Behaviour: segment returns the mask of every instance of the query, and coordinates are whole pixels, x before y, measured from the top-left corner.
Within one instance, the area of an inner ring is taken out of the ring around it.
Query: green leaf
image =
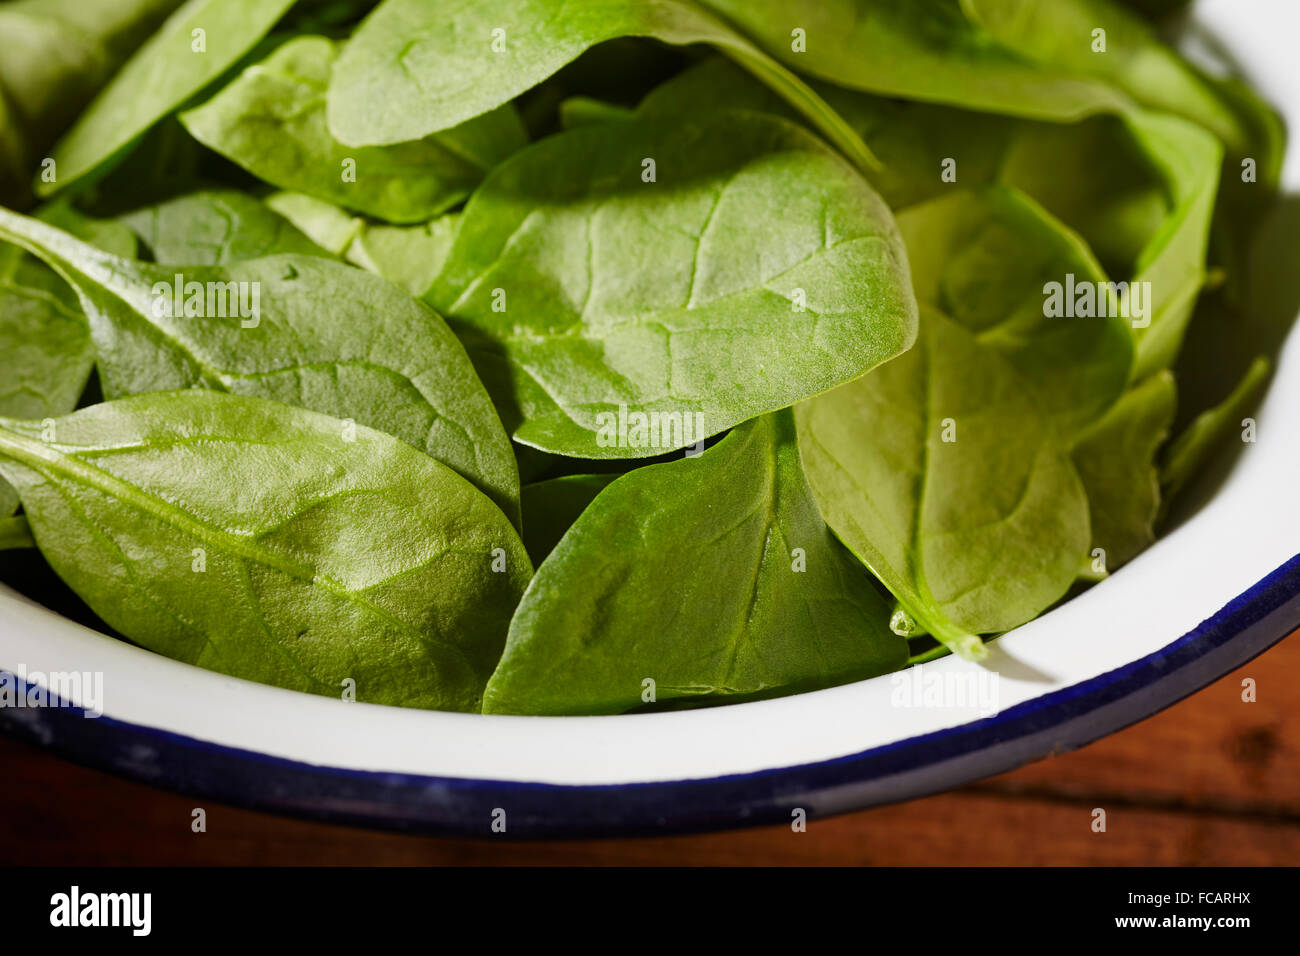
[[[331,131],[343,143],[356,146],[388,144],[422,138],[492,110],[546,79],[592,46],[620,37],[644,36],[672,44],[710,43],[759,77],[804,114],[829,141],[861,169],[873,168],[875,161],[861,141],[806,84],[717,19],[685,0],[606,0],[579,4],[556,0],[386,0],[364,21],[344,49],[330,82],[327,117]]]
[[[1229,437],[1244,427],[1243,418],[1257,400],[1271,371],[1271,363],[1262,356],[1255,359],[1230,395],[1219,404],[1199,414],[1171,444],[1161,464],[1159,478],[1166,505],[1183,490],[1189,480],[1203,468],[1215,452],[1220,450]]]
[[[172,658],[243,678],[330,696],[343,696],[346,681],[353,680],[359,700],[416,707],[477,711],[483,686],[500,652],[510,612],[531,572],[527,556],[510,523],[490,501],[454,472],[385,434],[359,427],[349,441],[339,420],[259,399],[200,391],[146,395],[89,407],[57,421],[54,440],[42,440],[40,425],[0,419],[0,470],[18,487],[38,546],[55,571],[105,621],[135,642]],[[505,562],[502,573],[492,572],[494,559]]]
[[[673,450],[861,375],[911,344],[916,318],[904,251],[889,211],[857,173],[803,130],[775,117],[740,112],[675,123],[604,124],[577,128],[534,144],[494,170],[466,206],[448,262],[427,296],[462,335],[515,440],[553,453],[586,458],[639,458]],[[680,427],[637,431],[634,416],[673,416]],[[655,182],[644,181],[648,157],[655,161]]]
[[[1233,109],[1225,103],[1212,83],[1156,37],[1153,28],[1139,16],[1108,0],[1054,0],[1049,4],[1031,0],[960,0],[963,9],[971,19],[1007,49],[1026,57],[1041,68],[1095,78],[1119,89],[1141,104],[1188,118],[1213,133],[1235,153],[1248,150],[1249,134],[1241,125]],[[1097,30],[1104,31],[1104,50],[1097,49]]]
[[[267,197],[267,204],[332,253],[387,279],[419,297],[429,290],[449,255],[459,222],[459,214],[449,213],[414,226],[391,226],[352,216],[335,206],[302,194],[281,192]]]
[[[343,257],[356,237],[369,226],[364,218],[354,216],[334,205],[301,193],[277,192],[266,197],[265,204],[277,214],[288,220],[315,243],[335,256]]]
[[[391,146],[350,148],[331,137],[325,123],[325,93],[336,54],[335,44],[323,37],[305,36],[292,40],[247,69],[205,103],[180,115],[181,121],[198,140],[274,186],[299,192],[398,224],[427,220],[463,200],[489,169],[527,143],[526,133],[513,107],[508,104],[436,136]]]
[[[0,263],[0,352],[5,358],[0,364],[0,416],[42,419],[71,412],[81,395],[93,366],[93,352],[85,322],[74,296],[59,276],[34,259],[15,255],[7,268]],[[0,517],[12,514],[19,504],[16,490],[0,477]]]
[[[564,99],[560,104],[558,110],[561,129],[569,129],[593,123],[626,121],[635,118],[635,111],[619,105],[608,103],[591,97],[581,96],[575,96]]]
[[[1180,118],[1152,113],[1130,115],[1128,122],[1135,135],[1147,145],[1149,154],[1159,164],[1172,200],[1172,213],[1148,244],[1138,262],[1135,282],[1150,283],[1150,301],[1153,307],[1149,326],[1137,328],[1137,361],[1133,376],[1139,379],[1173,364],[1206,279],[1205,260],[1223,150],[1209,134]]]
[[[329,254],[281,216],[252,196],[235,190],[210,190],[191,193],[138,209],[121,217],[121,221],[132,229],[157,263],[180,265],[220,265],[282,253],[325,256]]]
[[[525,485],[521,490],[521,508],[524,518],[524,543],[535,565],[540,565],[586,508],[603,489],[620,476],[616,473],[609,474],[567,475]]]
[[[0,36],[4,37],[5,55],[0,61],[0,155],[4,155],[7,175],[0,187],[0,198],[11,204],[29,202],[28,181],[33,167],[48,146],[104,84],[129,53],[178,5],[181,0],[117,0],[111,3],[86,3],[81,0],[17,0],[0,5]]]
[[[1131,321],[1115,314],[1069,317],[1047,315],[1048,283],[1065,284],[1072,275],[1075,287],[1106,282],[1106,276],[1085,244],[1026,196],[1001,186],[954,192],[940,199],[912,207],[899,215],[899,226],[906,240],[916,297],[978,336],[982,347],[995,350],[1014,366],[1020,379],[1037,393],[1038,412],[1068,439],[1101,417],[1124,392],[1128,384],[1133,353]]]
[[[44,195],[66,188],[99,168],[150,128],[216,79],[257,43],[292,4],[294,0],[191,0],[177,10],[113,77],[55,147],[56,181],[38,183],[38,192]],[[195,50],[201,39],[203,51]]]
[[[142,392],[200,386],[279,400],[388,431],[465,475],[517,519],[518,468],[497,416],[460,343],[435,312],[382,279],[321,257],[285,255],[215,266],[162,266],[116,258],[36,221],[0,209],[0,238],[20,244],[58,270],[76,289],[89,321],[104,393],[107,399]],[[196,283],[202,298],[192,299],[187,283]],[[183,302],[172,295],[177,282],[182,283]]]
[[[1089,546],[1088,502],[1076,471],[1036,404],[1037,396],[995,350],[984,348],[973,334],[936,312],[923,309],[920,340],[912,350],[870,375],[795,408],[808,480],[828,525],[899,600],[918,623],[957,654],[979,660],[985,652],[976,634],[1002,632],[1031,619],[1066,593]],[[943,442],[945,426],[954,426],[956,441]]]
[[[119,221],[98,219],[85,215],[61,197],[44,205],[34,213],[34,217],[110,254],[123,258],[134,258],[139,250],[136,237],[130,228]]]
[[[1041,63],[1031,63],[965,17],[957,0],[808,0],[792,6],[787,0],[703,0],[704,4],[732,22],[774,58],[801,73],[851,89],[1056,122],[1072,122],[1100,112],[1123,112],[1133,104],[1124,94],[1107,83]],[[792,30],[804,30],[807,53],[793,50]]]
[[[884,166],[866,175],[895,212],[959,188],[999,182],[1027,193],[1084,238],[1107,269],[1117,276],[1131,276],[1143,251],[1171,214],[1165,164],[1153,160],[1147,150],[1166,145],[1164,140],[1141,139],[1119,115],[1099,115],[1074,123],[1046,123],[974,112],[936,104],[891,99],[816,82],[815,88],[873,148]],[[642,100],[637,112],[644,117],[669,117],[744,108],[795,118],[795,114],[768,89],[722,57],[710,57],[663,84]]]
[[[1029,200],[1003,188],[954,195],[915,207],[901,216],[922,309],[920,336],[916,347],[873,373],[796,407],[800,446],[811,487],[830,529],[872,570],[918,624],[960,655],[978,659],[985,652],[976,634],[1001,632],[1026,622],[1064,595],[1081,567],[1090,542],[1088,500],[1069,453],[1078,433],[1103,415],[1124,390],[1133,353],[1126,320],[1112,318],[1050,318],[1044,314],[1044,284],[1074,272],[1080,283],[1104,278],[1082,244]]]
[[[0,415],[38,420],[71,412],[82,393],[93,363],[93,353],[83,316],[61,277],[35,262],[24,262],[11,276],[0,276],[0,352],[5,356],[0,365]]]
[[[747,423],[700,456],[633,470],[602,491],[537,572],[511,624],[506,650],[487,687],[484,712],[543,714],[616,714],[642,705],[646,678],[653,679],[657,703],[737,700],[832,685],[876,675],[904,665],[907,642],[888,631],[888,607],[848,554],[833,540],[818,515],[802,473],[789,411]]]
[[[1172,373],[1163,369],[1133,388],[1078,440],[1071,457],[1088,496],[1093,549],[1102,549],[1102,573],[1109,573],[1127,562],[1155,541],[1154,527],[1160,505],[1160,492],[1155,463],[1156,455],[1169,430],[1175,412],[1176,390]]]
[[[30,527],[25,516],[19,515],[15,515],[8,517],[0,517],[0,550],[15,550],[35,547],[35,543],[32,537]]]
[[[14,246],[0,242],[0,354],[6,358],[0,364],[0,416],[41,420],[71,412],[83,393],[93,365],[94,356],[86,323],[75,294],[56,272]],[[44,222],[55,223],[100,248],[130,256],[136,248],[133,235],[119,223],[104,223],[82,216],[65,203],[55,201],[37,213]],[[19,504],[16,491],[0,477],[0,516],[10,515]]]

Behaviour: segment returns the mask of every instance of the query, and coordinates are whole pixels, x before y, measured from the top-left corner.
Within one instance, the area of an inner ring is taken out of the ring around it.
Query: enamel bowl
[[[204,798],[314,818],[391,828],[488,836],[502,819],[511,837],[658,832],[786,822],[800,809],[813,817],[931,793],[1084,744],[1152,714],[1229,672],[1300,625],[1300,331],[1293,331],[1277,356],[1276,374],[1256,414],[1258,435],[1197,490],[1203,502],[1144,554],[1090,590],[996,641],[985,669],[950,657],[904,673],[781,699],[697,710],[613,717],[561,718],[460,715],[343,702],[254,684],[177,663],[86,629],[0,587],[0,668],[42,684],[50,672],[102,672],[102,715],[92,717],[75,707],[0,707],[0,728],[81,763]],[[1187,37],[1211,36],[1244,65],[1252,83],[1300,129],[1300,76],[1294,72],[1292,38],[1300,34],[1300,11],[1270,0],[1200,4]],[[1295,282],[1296,202],[1285,201],[1263,232],[1259,267]],[[1284,177],[1284,193],[1300,192],[1300,151],[1294,143]]]

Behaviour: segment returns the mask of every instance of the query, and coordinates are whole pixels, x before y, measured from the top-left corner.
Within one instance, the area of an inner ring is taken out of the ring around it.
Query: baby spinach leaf
[[[1271,363],[1262,356],[1255,359],[1233,391],[1219,404],[1199,414],[1171,444],[1161,464],[1159,479],[1164,498],[1165,509],[1192,477],[1206,465],[1215,451],[1232,435],[1244,428],[1243,418],[1257,399],[1271,371]]]
[[[321,257],[284,255],[219,266],[176,267],[134,262],[108,255],[42,223],[0,209],[0,236],[40,256],[75,287],[88,317],[105,397],[112,398],[142,392],[197,386],[271,398],[382,429],[419,448],[465,475],[517,519],[518,470],[502,426],[460,343],[436,313],[382,279]]]
[[[0,109],[0,127],[6,127],[5,144],[0,150],[10,168],[0,184],[0,198],[12,205],[29,201],[28,179],[39,157],[131,52],[181,1],[177,0],[121,0],[111,3],[86,3],[81,0],[16,0],[0,4],[0,36],[4,37],[5,56],[0,59]]]
[[[567,475],[525,485],[521,490],[521,507],[524,517],[524,543],[535,565],[540,565],[591,502],[603,489],[620,476],[616,473],[609,474]]]
[[[582,125],[599,122],[622,121],[634,118],[635,112],[629,108],[609,103],[589,97],[577,96],[567,98],[560,103],[558,110],[561,129],[569,129]]]
[[[1109,275],[1132,279],[1152,244],[1168,242],[1164,229],[1170,220],[1186,217],[1166,180],[1167,166],[1155,152],[1167,144],[1138,134],[1128,116],[1099,115],[1074,124],[1059,124],[1014,120],[994,180],[1023,191],[1079,234],[1087,243]],[[939,112],[944,107],[923,107],[918,112]],[[971,149],[959,147],[955,155],[967,154]]]
[[[486,497],[449,469],[388,435],[275,402],[197,390],[139,396],[86,408],[56,421],[52,440],[38,424],[0,419],[0,469],[19,489],[37,544],[55,570],[105,621],[135,642],[170,657],[239,677],[320,694],[342,696],[350,679],[360,700],[416,707],[477,711],[483,687],[499,655],[511,610],[530,574],[529,559],[508,520]]]
[[[796,407],[800,445],[808,480],[826,523],[887,587],[924,629],[961,656],[978,660],[986,654],[977,634],[1000,632],[1026,622],[1064,595],[1081,567],[1090,542],[1088,501],[1068,454],[1038,406],[1037,395],[1007,360],[962,326],[923,305],[920,338],[913,349],[873,373]]]
[[[870,568],[920,626],[960,655],[978,659],[984,652],[977,634],[1005,631],[1032,618],[1064,595],[1081,567],[1090,542],[1088,500],[1069,453],[1075,438],[1124,393],[1133,347],[1124,319],[1047,317],[1044,313],[1044,283],[1074,273],[1080,283],[1104,279],[1085,247],[1029,200],[1003,188],[961,193],[914,207],[900,216],[922,309],[920,338],[913,349],[858,380],[796,407],[800,445],[810,485],[829,527]]]
[[[420,224],[404,227],[370,223],[364,225],[345,251],[345,259],[402,287],[414,296],[421,297],[431,288],[451,252],[460,220],[458,214],[449,213]]]
[[[82,393],[93,364],[93,355],[85,322],[65,283],[54,273],[38,263],[16,257],[8,269],[0,269],[0,352],[5,358],[0,364],[0,415],[38,419],[70,412]],[[0,517],[12,514],[19,504],[16,490],[0,477]]]
[[[1162,369],[1130,390],[1078,440],[1071,457],[1088,496],[1093,554],[1089,567],[1097,558],[1102,572],[1107,574],[1130,560],[1154,541],[1154,528],[1160,504],[1160,493],[1155,464],[1156,453],[1168,433],[1175,412],[1176,392],[1172,373]],[[1095,555],[1095,549],[1102,549],[1103,555]]]
[[[65,283],[55,273],[36,262],[22,261],[9,275],[0,274],[0,352],[5,358],[0,364],[0,416],[37,419],[64,414],[73,409],[84,388],[93,363],[93,354],[83,315]]]
[[[459,214],[449,213],[414,226],[391,226],[351,216],[337,207],[303,194],[282,192],[267,197],[266,203],[331,252],[402,287],[419,298],[431,287],[451,250],[459,220]]]
[[[1160,167],[1171,196],[1172,213],[1140,256],[1134,282],[1149,283],[1152,312],[1149,325],[1136,327],[1137,345],[1136,379],[1173,364],[1206,277],[1205,258],[1218,183],[1222,149],[1212,137],[1194,125],[1176,117],[1146,112],[1128,117],[1128,123]]]
[[[967,16],[1004,46],[1045,68],[1096,78],[1119,89],[1146,106],[1180,115],[1211,131],[1235,153],[1249,150],[1249,133],[1242,128],[1233,109],[1225,103],[1211,83],[1177,53],[1160,42],[1151,26],[1138,15],[1109,0],[1055,0],[1047,4],[1034,0],[960,0]],[[1097,49],[1098,31],[1104,31],[1104,49]]]
[[[989,32],[966,18],[957,0],[809,0],[793,5],[784,0],[703,0],[704,4],[729,20],[774,58],[801,73],[851,89],[1044,120],[1070,122],[1101,112],[1120,112],[1132,106],[1131,100],[1110,84],[1054,67],[1051,63],[1030,63],[1025,57],[999,44]],[[803,50],[796,47],[794,30],[803,31]]]
[[[861,169],[872,168],[876,162],[862,142],[806,84],[717,19],[687,0],[607,0],[580,4],[554,0],[385,0],[361,25],[343,51],[331,78],[328,99],[328,122],[333,135],[346,145],[381,145],[421,138],[488,112],[534,86],[596,44],[621,37],[650,37],[672,44],[710,43],[759,77],[804,114],[830,142]]]
[[[656,703],[743,699],[846,682],[893,670],[906,661],[907,643],[887,628],[889,609],[854,561],[830,536],[816,509],[802,473],[790,412],[784,411],[746,423],[700,456],[639,468],[617,479],[599,494],[540,567],[512,621],[506,650],[485,691],[484,712],[543,714],[618,713],[642,705],[651,679]]]
[[[138,209],[123,216],[121,220],[134,231],[156,262],[164,264],[199,265],[221,265],[281,253],[325,256],[329,254],[281,216],[252,196],[235,190],[209,190],[191,193]]]
[[[427,296],[462,336],[516,441],[559,454],[588,458],[640,458],[679,448],[858,376],[906,348],[913,339],[915,315],[904,251],[888,209],[856,172],[806,132],[776,117],[739,113],[708,116],[697,122],[607,124],[579,127],[534,144],[494,170],[467,204],[448,261]]]
[[[34,217],[67,233],[103,251],[122,258],[136,257],[138,246],[136,237],[128,226],[117,221],[97,219],[84,214],[64,199],[60,198],[45,204],[33,213]]]
[[[248,51],[270,30],[294,0],[188,0],[143,44],[109,82],[56,145],[52,155],[56,165],[56,180],[38,183],[38,193],[47,194],[66,188],[99,168],[147,130],[209,84]]]
[[[1085,245],[1026,196],[1001,186],[961,191],[907,209],[898,218],[906,242],[918,302],[929,304],[979,337],[981,347],[998,351],[1037,395],[1039,410],[1061,436],[1073,436],[1100,417],[1123,394],[1128,384],[1133,354],[1130,320],[1116,314],[1101,314],[1103,292],[1097,291],[1107,278]],[[1063,301],[1069,286],[1094,288],[1094,314],[1049,315],[1049,283],[1059,284]]]
[[[75,294],[57,273],[15,246],[0,242],[0,356],[0,415],[41,420],[72,411],[85,388],[94,360],[88,329]],[[37,212],[43,221],[57,224],[100,248],[128,256],[135,252],[134,238],[126,228],[116,223],[102,223],[80,215],[64,202],[54,202]],[[18,504],[17,492],[0,477],[0,516],[12,514]]]
[[[14,550],[36,547],[26,517],[18,514],[8,517],[0,517],[0,550]]]
[[[527,143],[526,131],[509,103],[435,136],[385,147],[348,148],[330,136],[325,123],[325,91],[336,55],[335,44],[322,36],[301,36],[281,46],[263,60],[252,65],[205,103],[180,115],[181,121],[196,139],[268,182],[398,224],[425,220],[462,201],[490,168]]]
[[[999,182],[1025,192],[1087,240],[1103,265],[1115,275],[1131,277],[1146,245],[1154,240],[1170,211],[1166,169],[1147,153],[1165,142],[1140,139],[1119,115],[1098,115],[1073,124],[1049,123],[972,112],[942,105],[885,98],[816,82],[815,88],[875,150],[883,167],[866,175],[894,212],[963,187]],[[795,113],[766,88],[724,58],[712,56],[653,90],[638,107],[638,115],[667,117],[742,108],[794,117]]]
[[[334,205],[301,193],[277,192],[266,197],[265,204],[276,213],[286,219],[318,245],[333,255],[343,258],[353,241],[367,226],[367,220],[354,216]]]

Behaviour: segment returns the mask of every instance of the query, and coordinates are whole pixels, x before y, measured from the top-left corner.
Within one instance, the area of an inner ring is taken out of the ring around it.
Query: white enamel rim
[[[171,661],[79,626],[0,587],[0,670],[104,672],[104,713],[119,721],[288,760],[336,768],[494,781],[589,785],[704,779],[823,762],[974,720],[974,711],[891,707],[894,679],[886,677],[782,699],[687,712],[594,718],[534,718],[448,714],[342,702],[258,685]],[[1300,551],[1300,332],[1293,331],[1283,349],[1271,389],[1257,415],[1259,441],[1246,447],[1218,495],[1194,516],[1113,577],[997,642],[994,663],[1012,658],[1022,666],[1000,678],[1000,711],[1123,666],[1169,645]],[[1198,5],[1196,19],[1230,51],[1252,51],[1245,63],[1253,81],[1282,110],[1293,130],[1300,129],[1300,82],[1294,69],[1294,39],[1300,35],[1300,11],[1284,0],[1216,0]],[[1300,150],[1293,147],[1282,179],[1287,192],[1300,190]],[[951,657],[925,667],[939,673],[972,670],[974,666]]]

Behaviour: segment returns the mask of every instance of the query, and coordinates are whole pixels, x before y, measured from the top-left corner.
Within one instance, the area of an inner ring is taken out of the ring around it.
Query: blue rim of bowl
[[[509,838],[553,838],[693,832],[789,822],[797,807],[814,817],[908,799],[944,790],[1085,744],[1155,713],[1241,666],[1300,626],[1300,555],[1296,555],[1181,638],[1146,656],[1097,677],[1019,704],[993,716],[831,760],[720,777],[617,785],[556,785],[366,771],[309,764],[209,742],[104,716],[88,721],[80,709],[66,703],[44,708],[0,708],[0,730],[78,763],[155,786],[239,806],[329,822],[439,835],[491,837],[497,808],[505,809]]]

